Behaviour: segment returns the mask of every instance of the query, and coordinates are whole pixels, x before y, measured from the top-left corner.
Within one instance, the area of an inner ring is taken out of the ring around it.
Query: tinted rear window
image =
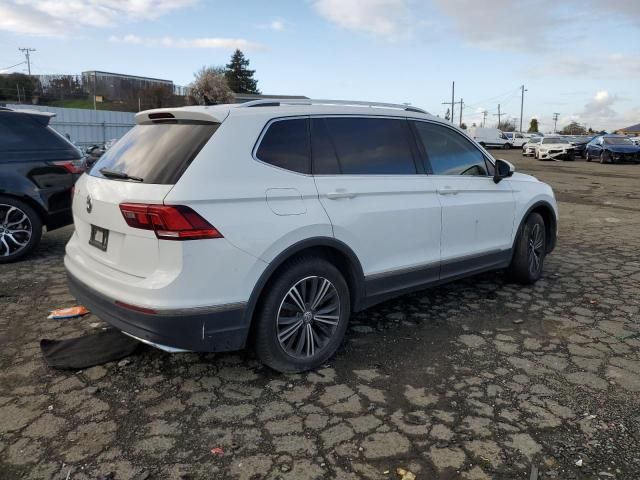
[[[46,150],[65,150],[70,148],[70,144],[49,127],[41,124],[29,115],[6,112],[0,112],[0,152],[20,152]]]
[[[299,119],[278,120],[270,124],[256,152],[256,157],[263,162],[288,170],[301,173],[310,174],[309,145],[307,119]]]
[[[102,156],[92,168],[90,175],[105,178],[98,170],[105,168],[125,173],[129,175],[142,178],[144,183],[159,184],[175,184],[195,157],[217,129],[220,124],[208,123],[182,122],[184,123],[162,123],[137,125],[132,129]]]
[[[406,120],[379,118],[345,117],[325,118],[325,124],[332,141],[342,174],[381,174],[385,175],[406,174],[416,174],[416,169],[410,144],[410,134]],[[331,151],[326,149],[327,155]]]

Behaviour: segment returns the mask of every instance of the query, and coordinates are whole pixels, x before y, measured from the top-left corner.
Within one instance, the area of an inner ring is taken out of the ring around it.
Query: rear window
[[[41,124],[29,115],[6,112],[0,112],[0,152],[21,152],[45,150],[64,150],[69,149],[70,145],[67,141],[49,127]]]
[[[104,168],[128,174],[128,175],[142,178],[142,183],[157,184],[175,184],[195,157],[218,128],[219,124],[215,123],[191,122],[182,121],[137,125],[124,136],[99,159],[91,170],[90,175],[97,177],[105,178],[99,171]]]

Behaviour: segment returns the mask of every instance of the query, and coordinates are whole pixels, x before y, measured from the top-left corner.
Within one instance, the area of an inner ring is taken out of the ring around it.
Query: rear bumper
[[[157,344],[179,349],[201,352],[217,352],[237,350],[244,347],[249,328],[245,315],[246,304],[240,303],[211,307],[171,310],[159,310],[154,313],[138,311],[116,304],[116,299],[109,298],[80,281],[67,270],[67,275],[70,291],[78,300],[83,305],[105,322],[122,331],[149,343]]]

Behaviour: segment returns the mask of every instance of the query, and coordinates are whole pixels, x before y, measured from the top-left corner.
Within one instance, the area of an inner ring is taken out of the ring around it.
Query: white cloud
[[[279,32],[284,30],[285,28],[285,24],[283,21],[279,20],[273,20],[269,25],[269,26],[272,30],[277,31]]]
[[[241,38],[200,38],[192,39],[176,38],[168,36],[160,38],[153,38],[141,37],[133,34],[129,34],[121,37],[115,36],[109,36],[109,41],[113,43],[119,43],[149,47],[184,48],[217,49],[228,49],[255,50],[263,49],[264,45]]]
[[[412,30],[411,25],[409,8],[406,0],[314,0],[314,7],[321,16],[341,27],[350,30],[361,31],[389,40],[396,40],[410,36]]]
[[[93,0],[84,2],[76,0],[0,0],[0,30],[21,34],[45,36],[63,36],[75,27],[80,26],[102,27],[114,25],[124,20],[135,21],[155,19],[172,11],[184,8],[193,5],[197,0]]]

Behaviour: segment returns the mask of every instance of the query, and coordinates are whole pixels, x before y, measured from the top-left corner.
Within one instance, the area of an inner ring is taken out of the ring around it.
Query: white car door
[[[481,150],[461,133],[453,128],[434,122],[414,121],[416,135],[424,148],[425,160],[434,180],[442,208],[441,263],[441,279],[491,268],[498,268],[509,261],[512,238],[515,209],[515,202],[510,181],[503,180],[496,184],[493,180],[493,165]]]
[[[332,223],[335,237],[350,246],[360,260],[366,279],[367,296],[383,295],[389,291],[412,287],[437,280],[439,272],[441,225],[441,209],[436,190],[431,178],[423,172],[417,149],[407,120],[403,118],[349,116],[311,117],[313,170],[320,200]]]

